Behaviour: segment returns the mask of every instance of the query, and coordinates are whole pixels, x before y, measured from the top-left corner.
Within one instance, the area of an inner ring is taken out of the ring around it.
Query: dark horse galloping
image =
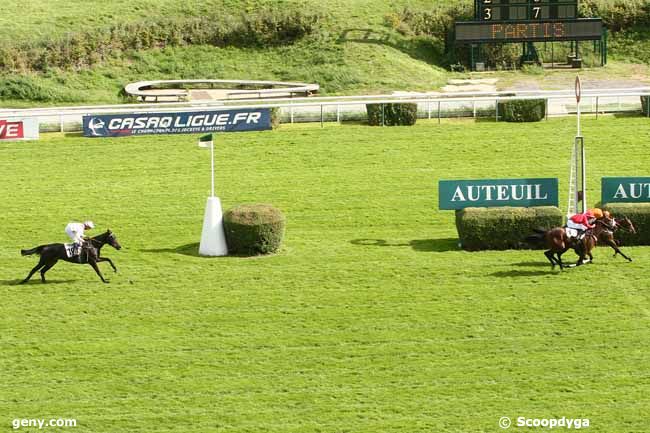
[[[99,270],[97,263],[107,261],[112,267],[115,272],[118,272],[112,261],[108,258],[100,257],[101,248],[107,244],[118,250],[122,249],[113,232],[109,230],[101,235],[86,239],[82,247],[82,254],[68,258],[64,244],[58,243],[43,245],[27,250],[20,250],[23,256],[35,254],[40,254],[40,261],[30,272],[28,276],[20,284],[28,282],[31,277],[40,269],[42,282],[45,283],[45,273],[55,265],[60,259],[71,263],[80,264],[90,264],[104,283],[108,283]]]
[[[621,218],[599,219],[596,223],[596,228],[594,229],[594,233],[597,237],[599,242],[610,246],[615,251],[614,258],[619,254],[632,263],[632,259],[624,254],[619,247],[619,243],[614,238],[614,234],[619,228],[632,234],[636,234],[636,229],[631,220],[628,217],[624,216]]]
[[[548,249],[544,253],[554,269],[557,264],[562,269],[567,266],[562,262],[562,255],[570,249],[574,249],[580,257],[576,265],[578,266],[584,263],[586,256],[591,256],[591,251],[597,242],[592,230],[588,230],[580,240],[569,237],[566,231],[563,227],[557,227],[546,231],[534,228],[535,234],[527,237],[526,241],[532,243],[542,241]]]

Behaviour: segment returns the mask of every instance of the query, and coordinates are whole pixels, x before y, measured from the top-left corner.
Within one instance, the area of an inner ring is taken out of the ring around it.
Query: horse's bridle
[[[618,222],[616,218],[613,218],[615,224],[615,228],[620,228],[625,231],[629,233],[635,233],[636,231],[637,230],[632,231],[632,224],[630,220],[626,217],[621,220],[623,221],[627,221],[628,226],[626,227]]]

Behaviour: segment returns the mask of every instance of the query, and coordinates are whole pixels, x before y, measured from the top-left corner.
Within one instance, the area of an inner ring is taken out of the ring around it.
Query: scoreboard
[[[578,18],[578,0],[475,0],[475,15],[473,21],[455,23],[456,42],[471,44],[488,42],[539,42],[601,40],[605,31],[601,18]]]
[[[578,9],[577,0],[475,0],[475,19],[481,21],[510,21],[533,20],[553,20],[576,19],[578,15]]]
[[[456,22],[456,41],[460,43],[491,42],[533,42],[556,41],[587,40],[597,40],[601,38],[603,31],[603,24],[601,19],[574,19],[558,21],[535,20],[512,22]]]

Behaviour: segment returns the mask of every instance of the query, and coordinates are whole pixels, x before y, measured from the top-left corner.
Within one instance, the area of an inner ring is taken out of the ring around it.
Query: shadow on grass
[[[559,269],[556,271],[551,270],[549,265],[547,265],[548,269],[544,271],[533,271],[519,270],[503,271],[495,272],[488,275],[495,277],[505,278],[520,277],[531,277],[538,276],[551,275],[556,273],[560,273]]]
[[[62,284],[73,283],[77,282],[77,280],[53,280],[47,279],[46,283],[42,283],[39,275],[38,278],[33,278],[28,282],[24,284],[24,286],[37,284],[41,285]],[[15,279],[11,280],[0,280],[0,286],[9,286],[20,285],[19,283],[23,280],[21,279]]]
[[[621,118],[626,119],[624,118],[629,118],[640,117],[638,118],[649,117],[644,113],[639,112],[641,111],[630,111],[628,112],[618,112],[613,114],[614,119],[615,118]]]
[[[168,253],[179,254],[187,256],[205,258],[216,258],[209,256],[203,256],[199,254],[199,243],[192,243],[173,248],[146,249],[142,249],[139,251],[146,253]],[[223,257],[253,258],[257,258],[272,257],[276,254],[246,254],[242,253],[238,254],[230,253]]]
[[[420,252],[438,252],[461,251],[458,245],[458,240],[453,238],[447,238],[445,239],[434,239],[412,240],[407,243],[391,243],[382,239],[357,239],[350,241],[353,245],[364,246],[391,247],[410,247],[414,250]]]
[[[195,257],[204,257],[199,254],[199,243],[191,243],[173,248],[168,248],[146,249],[139,250],[146,253],[171,253],[178,254]]]
[[[551,266],[549,261],[548,260],[544,261],[539,260],[541,261],[532,261],[515,263],[511,264],[514,266],[523,267],[549,267]]]

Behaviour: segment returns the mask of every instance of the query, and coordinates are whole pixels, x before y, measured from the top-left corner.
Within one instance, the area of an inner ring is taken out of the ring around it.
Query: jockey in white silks
[[[75,255],[78,254],[80,248],[84,241],[84,236],[85,230],[93,229],[95,227],[93,221],[86,221],[82,223],[76,222],[71,222],[66,226],[65,230],[66,234],[70,237],[74,245]]]

